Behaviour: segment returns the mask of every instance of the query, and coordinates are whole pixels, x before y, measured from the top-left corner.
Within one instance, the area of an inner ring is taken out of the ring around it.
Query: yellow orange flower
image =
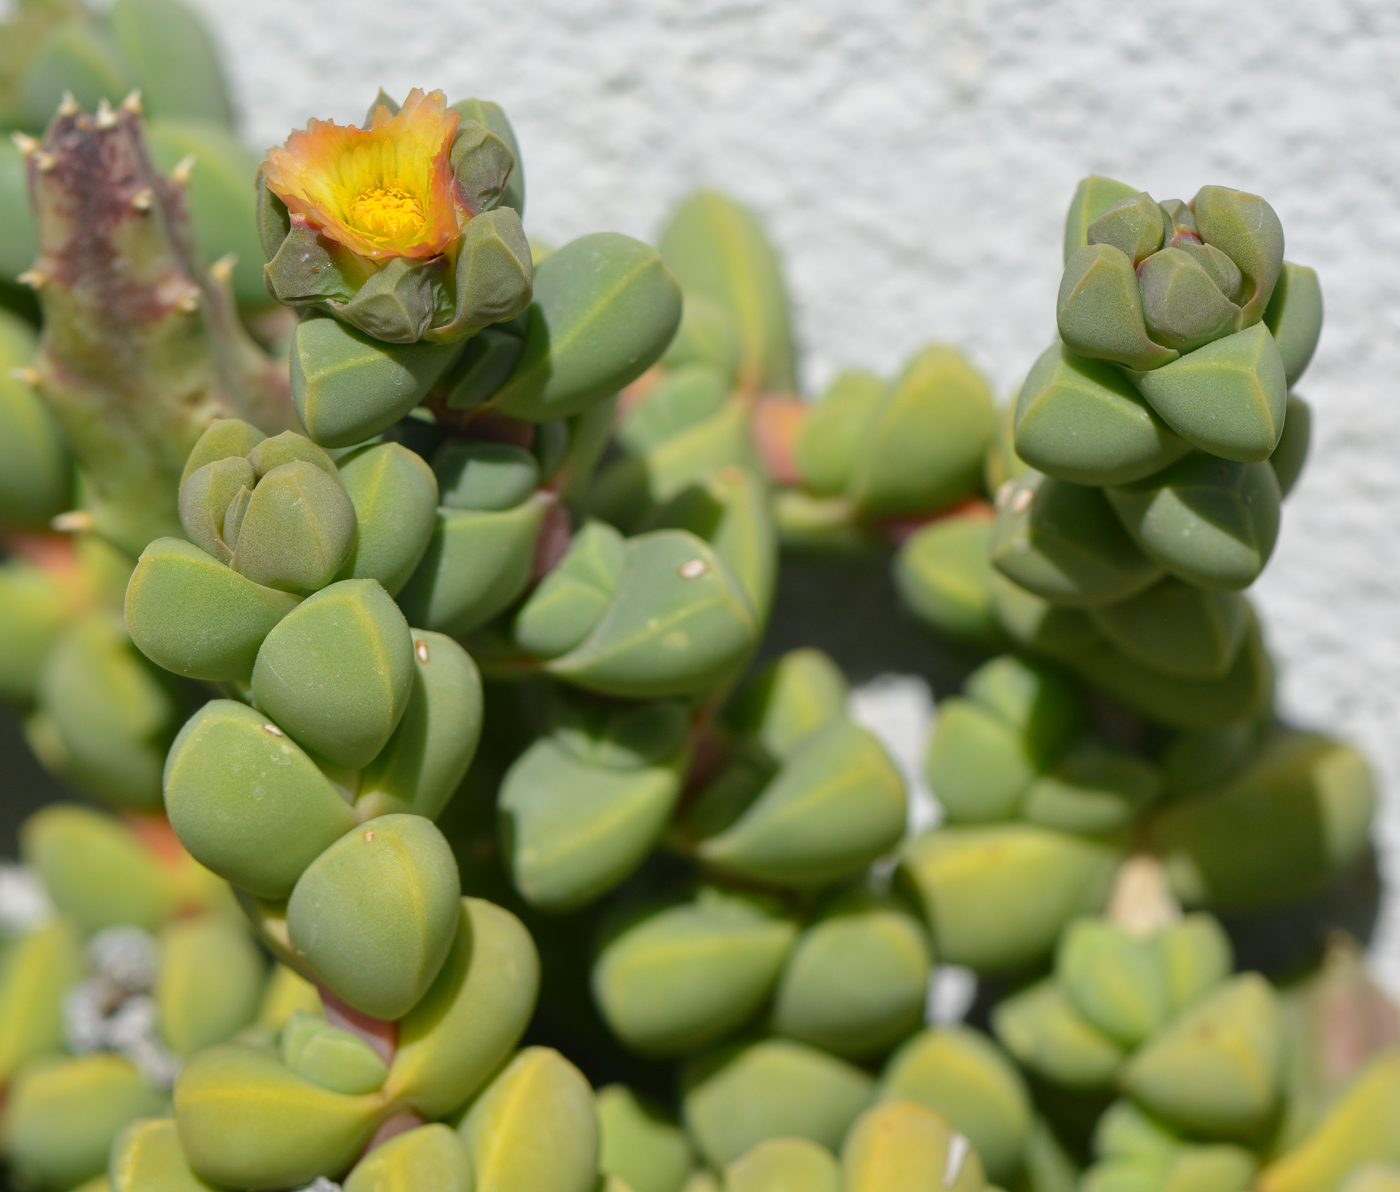
[[[413,89],[396,116],[383,106],[377,108],[368,129],[312,119],[304,131],[294,131],[283,147],[269,149],[262,167],[268,185],[289,208],[323,233],[363,257],[380,260],[396,257],[428,258],[447,251],[456,243],[466,215],[455,201],[449,155],[459,120],[458,113],[447,109],[444,93]]]

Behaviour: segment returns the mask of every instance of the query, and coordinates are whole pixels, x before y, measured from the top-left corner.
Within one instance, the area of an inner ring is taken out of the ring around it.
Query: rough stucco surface
[[[651,237],[672,201],[699,183],[722,186],[762,212],[787,261],[809,390],[845,363],[892,371],[921,342],[941,338],[962,345],[1006,395],[1052,336],[1062,211],[1078,178],[1091,170],[1129,180],[1160,198],[1189,196],[1206,181],[1257,191],[1274,202],[1287,232],[1289,257],[1320,270],[1329,316],[1319,354],[1299,391],[1315,403],[1317,432],[1311,465],[1287,509],[1281,543],[1257,594],[1280,666],[1282,707],[1294,718],[1353,736],[1369,750],[1391,795],[1379,829],[1390,884],[1400,890],[1400,543],[1400,397],[1400,10],[1389,0],[1189,0],[1137,6],[1110,0],[523,0],[507,5],[438,0],[201,0],[229,47],[248,133],[261,147],[312,115],[358,120],[378,84],[399,95],[415,84],[499,100],[513,119],[528,163],[530,234],[556,242],[600,228]],[[1391,899],[1376,950],[1391,986],[1400,990],[1400,899]]]

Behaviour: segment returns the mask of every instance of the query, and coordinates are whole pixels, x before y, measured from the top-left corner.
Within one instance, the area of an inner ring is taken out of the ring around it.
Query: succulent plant
[[[225,884],[193,861],[161,818],[147,814],[126,820],[78,805],[54,804],[30,816],[21,830],[21,865],[0,870],[0,914],[3,918],[5,959],[0,982],[0,1080],[8,1105],[2,1143],[16,1179],[40,1188],[68,1188],[103,1173],[115,1137],[131,1120],[162,1112],[179,1068],[193,1053],[266,1021],[280,980],[272,978]]]
[[[1322,315],[1315,276],[1282,260],[1282,231],[1263,200],[1209,186],[1188,206],[1086,179],[1068,219],[1059,334],[1003,415],[972,363],[947,344],[920,349],[892,381],[850,370],[804,404],[780,260],[751,211],[712,191],[685,200],[653,247],[605,232],[548,251],[525,238],[521,149],[499,106],[415,89],[399,104],[381,91],[361,127],[314,120],[246,171],[214,101],[159,75],[188,14],[172,0],[119,0],[109,26],[76,7],[25,5],[0,99],[90,70],[48,129],[16,146],[35,204],[40,337],[20,317],[0,323],[0,351],[17,373],[0,392],[0,512],[14,557],[0,566],[0,694],[26,708],[30,744],[49,768],[123,813],[48,808],[26,828],[24,857],[59,913],[20,925],[0,958],[0,1077],[8,1083],[2,1145],[15,1174],[45,1188],[106,1192],[295,1188],[318,1192],[912,1192],[916,1188],[1375,1192],[1393,1183],[1396,1015],[1342,942],[1313,976],[1283,987],[1235,966],[1222,916],[1315,894],[1364,853],[1376,792],[1364,758],[1350,746],[1276,723],[1263,633],[1242,591],[1265,566],[1308,446],[1308,406],[1288,391],[1311,357]],[[924,768],[944,821],[925,831],[895,760],[853,713],[846,674],[826,651],[777,646],[780,549],[885,569],[910,612],[980,662],[941,706]],[[266,257],[257,284],[289,313],[286,372],[243,328],[267,329],[241,274],[205,263],[197,246],[252,234]],[[954,965],[982,982],[967,1022],[928,1013],[930,982]],[[237,201],[156,169],[186,143]],[[101,89],[150,75],[152,122]]]

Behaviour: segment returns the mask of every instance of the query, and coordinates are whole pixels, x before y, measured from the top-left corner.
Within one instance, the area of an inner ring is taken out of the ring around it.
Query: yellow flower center
[[[424,228],[425,220],[421,205],[416,198],[401,188],[392,186],[379,186],[364,190],[351,202],[349,212],[351,219],[362,230],[373,236],[391,240],[414,236]]]

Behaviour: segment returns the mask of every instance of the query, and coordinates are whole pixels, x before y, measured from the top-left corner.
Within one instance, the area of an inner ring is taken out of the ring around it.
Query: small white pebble
[[[30,869],[21,865],[0,863],[0,936],[19,936],[36,929],[53,917],[55,910],[38,876]]]
[[[154,987],[159,961],[159,948],[154,938],[148,933],[136,927],[120,926],[106,929],[94,936],[88,945],[88,959],[95,975],[106,980],[128,993],[142,993],[150,991]]]

